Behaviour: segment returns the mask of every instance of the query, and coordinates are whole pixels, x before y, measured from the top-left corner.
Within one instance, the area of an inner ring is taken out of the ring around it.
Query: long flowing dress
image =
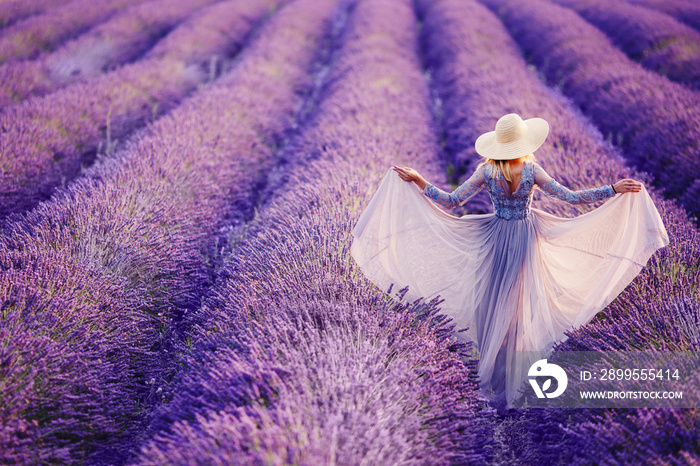
[[[616,298],[641,270],[656,250],[667,245],[669,238],[659,213],[645,188],[638,192],[616,194],[611,185],[572,192],[549,176],[541,166],[533,161],[525,161],[517,188],[513,192],[501,173],[486,163],[452,193],[446,192],[429,183],[422,191],[415,183],[403,181],[391,167],[352,231],[351,254],[367,278],[386,292],[393,283],[396,289],[408,286],[405,300],[442,298],[441,311],[454,319],[457,329],[468,329],[454,335],[473,341],[478,352],[478,373],[482,392],[488,400],[499,400],[510,408],[528,386],[523,386],[530,364],[548,355],[555,343],[566,340],[565,331],[585,324]],[[535,187],[551,196],[576,205],[609,199],[598,208],[574,218],[561,218],[530,206]],[[483,188],[487,189],[493,204],[494,213],[454,216],[439,207],[451,208],[465,203]]]

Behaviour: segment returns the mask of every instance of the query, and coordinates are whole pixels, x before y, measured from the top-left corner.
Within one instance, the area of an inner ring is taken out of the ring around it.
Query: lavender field
[[[700,464],[700,409],[514,409],[501,416],[481,395],[472,345],[454,338],[455,325],[440,310],[440,299],[403,302],[404,288],[377,289],[350,256],[351,231],[391,165],[410,165],[441,190],[454,190],[480,162],[473,141],[506,113],[546,118],[552,131],[535,156],[553,177],[573,190],[597,187],[628,177],[643,181],[668,230],[670,244],[656,252],[633,282],[590,323],[572,330],[555,351],[658,350],[700,352],[700,8],[689,0],[485,0],[0,0],[0,464],[377,464]],[[536,194],[532,206],[562,217],[577,217],[601,204],[572,205]],[[487,194],[481,193],[453,214],[479,214],[493,211]]]

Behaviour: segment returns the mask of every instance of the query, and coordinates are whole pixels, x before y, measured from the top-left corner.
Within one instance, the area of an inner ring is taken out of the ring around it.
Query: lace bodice
[[[482,166],[467,180],[450,194],[428,183],[423,191],[425,195],[445,207],[450,208],[462,205],[484,188],[487,189],[493,204],[495,215],[505,219],[518,219],[525,218],[529,213],[535,186],[539,187],[543,192],[551,197],[557,198],[573,204],[591,203],[596,201],[613,197],[615,193],[611,185],[577,191],[572,191],[562,185],[548,175],[540,165],[531,161],[526,161],[522,170],[519,183],[514,192],[510,193],[510,186],[497,168],[495,174],[491,174],[491,166],[487,164]]]

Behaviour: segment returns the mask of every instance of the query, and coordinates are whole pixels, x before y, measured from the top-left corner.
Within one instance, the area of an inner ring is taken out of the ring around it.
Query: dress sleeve
[[[535,182],[540,189],[548,195],[565,201],[572,204],[578,204],[591,203],[612,197],[616,194],[611,185],[607,185],[600,187],[576,191],[572,191],[559,183],[555,179],[551,178],[543,168],[535,163],[534,166],[534,174]]]
[[[450,193],[448,193],[436,187],[430,183],[427,184],[423,191],[425,195],[443,206],[451,209],[459,205],[462,205],[479,192],[484,186],[485,177],[484,176],[484,166],[475,171],[472,176],[456,189]]]

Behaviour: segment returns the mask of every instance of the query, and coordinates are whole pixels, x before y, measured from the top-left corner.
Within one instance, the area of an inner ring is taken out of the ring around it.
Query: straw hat
[[[532,153],[544,143],[549,131],[549,125],[543,118],[531,118],[523,121],[519,115],[512,113],[500,118],[496,124],[495,131],[485,133],[478,137],[475,143],[476,150],[481,156],[492,159],[503,160],[516,159]]]

